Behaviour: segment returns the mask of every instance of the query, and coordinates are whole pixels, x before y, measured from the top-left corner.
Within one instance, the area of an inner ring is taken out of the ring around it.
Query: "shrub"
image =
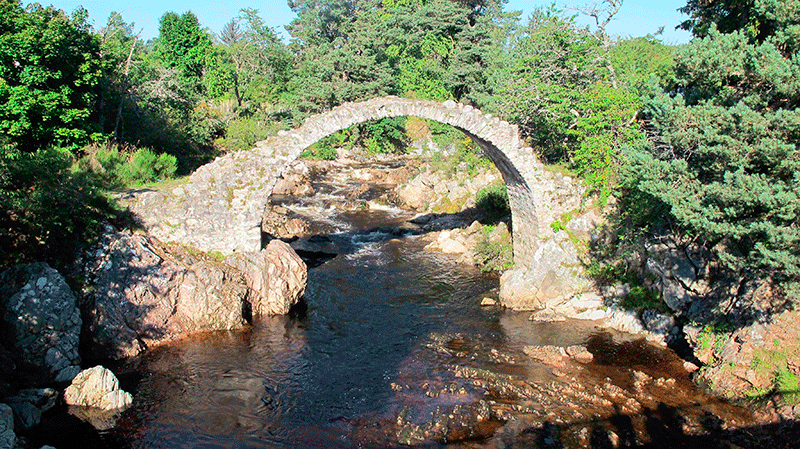
[[[117,176],[123,185],[130,186],[171,178],[177,169],[177,160],[173,155],[165,154],[157,155],[147,148],[143,148],[136,151],[130,158],[127,163],[119,168]]]
[[[482,235],[476,246],[474,260],[477,265],[481,266],[481,271],[496,271],[501,272],[513,267],[513,248],[511,242],[510,236],[507,232],[498,239],[493,240],[491,234],[494,229],[494,226],[485,226],[482,230]]]
[[[478,191],[476,195],[476,208],[481,215],[489,222],[496,222],[507,216],[511,213],[508,197],[506,185],[501,184],[483,188]]]
[[[659,294],[649,289],[637,282],[631,286],[630,291],[620,301],[620,306],[628,310],[634,310],[639,311],[649,309],[653,309],[666,314],[671,313],[671,311]]]
[[[114,205],[103,193],[95,178],[85,172],[69,170],[73,160],[70,151],[58,149],[46,149],[28,153],[4,149],[0,155],[0,265],[45,260],[58,268],[73,262],[76,250],[84,243],[95,238],[100,228],[100,223],[116,213]]]
[[[81,172],[88,176],[92,176],[99,184],[106,188],[117,188],[137,185],[172,178],[177,170],[177,157],[165,153],[158,155],[146,148],[139,149],[130,155],[120,152],[118,147],[114,145],[107,145],[103,147],[89,150],[89,155],[80,160],[74,166],[73,171]]]
[[[330,143],[331,142],[324,139],[312,145],[302,152],[299,157],[309,159],[334,160],[339,156],[336,150]]]
[[[782,367],[776,371],[774,384],[777,392],[788,404],[793,406],[800,403],[800,381],[797,376],[786,367]]]

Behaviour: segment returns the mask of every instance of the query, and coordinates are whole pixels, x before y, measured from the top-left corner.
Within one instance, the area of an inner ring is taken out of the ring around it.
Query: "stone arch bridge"
[[[558,218],[556,205],[565,201],[575,202],[575,189],[565,188],[560,176],[547,171],[521,139],[517,127],[472,107],[449,101],[443,103],[394,97],[383,97],[357,103],[346,103],[327,112],[308,118],[302,126],[290,131],[282,131],[248,151],[240,151],[223,156],[199,168],[183,183],[165,188],[131,193],[122,198],[150,233],[161,240],[182,243],[204,251],[227,254],[238,251],[258,251],[261,247],[261,218],[277,178],[306,148],[329,135],[365,121],[399,116],[412,116],[452,125],[472,138],[499,169],[507,185],[512,215],[515,266],[527,266],[533,258],[541,236],[553,233],[550,224]]]

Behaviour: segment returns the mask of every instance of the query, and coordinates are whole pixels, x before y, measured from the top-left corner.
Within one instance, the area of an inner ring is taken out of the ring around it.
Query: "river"
[[[457,261],[453,256],[424,250],[425,234],[396,232],[413,214],[375,200],[354,205],[343,198],[357,186],[342,171],[315,181],[316,196],[281,201],[293,213],[313,221],[312,229],[325,234],[313,240],[331,256],[313,259],[304,304],[288,316],[261,318],[244,330],[201,334],[157,347],[115,367],[123,388],[134,393],[134,403],[109,431],[95,432],[85,426],[56,424],[33,441],[60,447],[207,448],[393,447],[415,445],[425,447],[572,447],[643,444],[710,434],[708,428],[745,424],[750,417],[746,411],[700,392],[692,383],[678,356],[645,342],[639,337],[602,330],[595,321],[532,323],[526,314],[480,304],[484,296],[496,296],[498,277]],[[593,353],[593,361],[580,363],[573,360],[537,361],[529,356],[531,348],[576,346]],[[374,165],[389,169],[397,164]],[[382,191],[373,185],[376,198]]]

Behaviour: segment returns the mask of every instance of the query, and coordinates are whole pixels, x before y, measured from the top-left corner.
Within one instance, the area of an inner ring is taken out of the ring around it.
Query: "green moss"
[[[702,352],[712,348],[717,353],[721,351],[733,330],[733,326],[729,323],[725,322],[716,322],[718,323],[707,324],[700,333],[698,337],[698,345]]]

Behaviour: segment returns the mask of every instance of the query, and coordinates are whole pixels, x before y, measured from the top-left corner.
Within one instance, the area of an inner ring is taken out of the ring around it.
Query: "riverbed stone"
[[[26,372],[26,381],[31,383],[69,381],[79,370],[80,358],[78,350],[82,321],[76,298],[62,275],[44,262],[15,266],[0,273],[0,323],[2,327],[0,338],[17,365]]]
[[[73,381],[71,385],[64,391],[64,399],[67,405],[71,405],[97,408],[108,411],[128,408],[132,404],[133,398],[131,394],[123,391],[119,388],[119,382],[116,376],[106,368],[99,365],[82,371]]]

